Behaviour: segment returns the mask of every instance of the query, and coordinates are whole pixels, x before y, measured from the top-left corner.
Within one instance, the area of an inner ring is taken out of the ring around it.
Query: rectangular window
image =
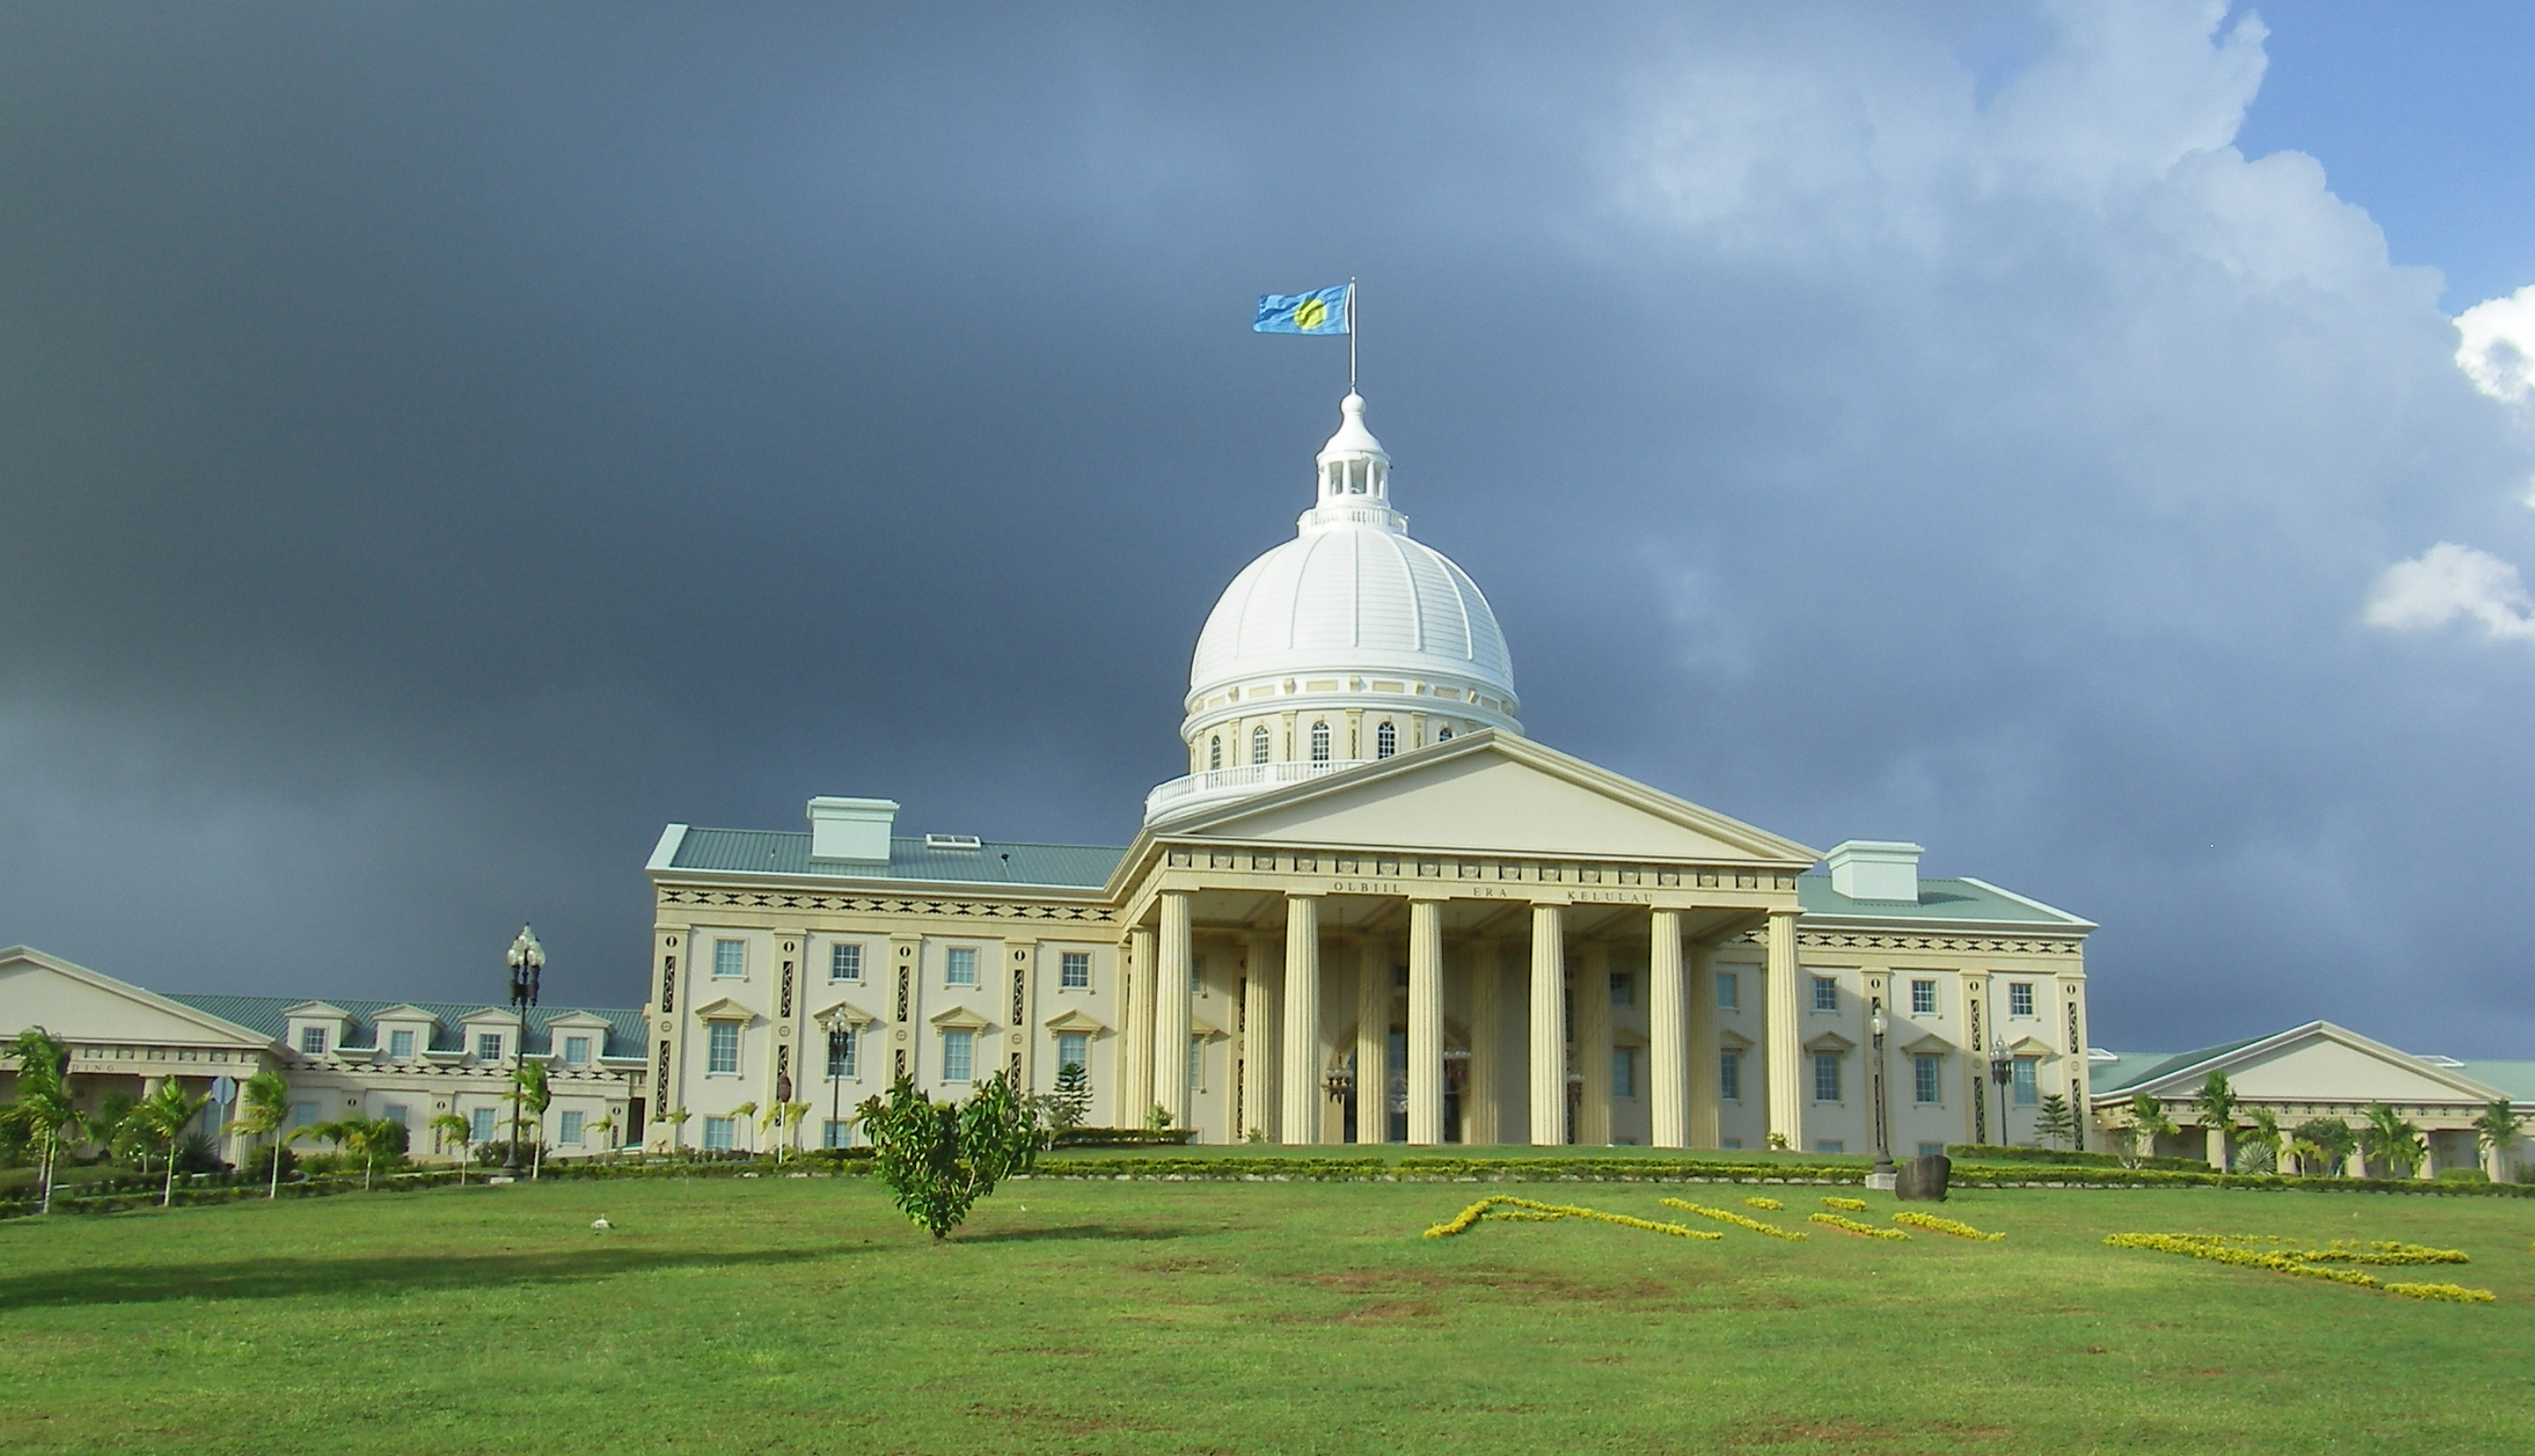
[[[1941,1102],[1941,1057],[1934,1054],[1915,1054],[1913,1058],[1914,1101],[1922,1105],[1932,1105]]]
[[[2037,1058],[2017,1057],[2012,1062],[2012,1098],[2015,1106],[2030,1107],[2038,1105]]]
[[[1616,1098],[1633,1099],[1637,1096],[1637,1049],[1623,1047],[1614,1049],[1612,1062],[1613,1081],[1612,1095]]]
[[[827,1074],[830,1078],[853,1079],[858,1077],[858,1034],[854,1028],[840,1026],[828,1042]]]
[[[952,947],[947,953],[946,985],[954,987],[975,987],[977,983],[977,951],[972,947]]]
[[[587,1036],[568,1036],[565,1040],[563,1062],[569,1067],[587,1067],[590,1059],[590,1039]]]
[[[480,1033],[476,1039],[475,1059],[482,1062],[498,1062],[503,1058],[504,1037],[497,1033]]]
[[[305,1056],[322,1056],[327,1052],[328,1038],[327,1029],[321,1026],[304,1026],[300,1033],[300,1051]]]
[[[734,1120],[727,1117],[707,1117],[705,1121],[704,1137],[704,1148],[715,1151],[731,1150],[735,1147],[734,1134]]]
[[[1634,976],[1630,973],[1612,973],[1610,977],[1611,1003],[1616,1006],[1634,1006]]]
[[[1739,1008],[1739,974],[1732,972],[1719,972],[1716,976],[1716,1004],[1720,1009],[1733,1010]]]
[[[1062,989],[1088,989],[1090,983],[1089,952],[1064,952],[1061,957],[1060,985]]]
[[[401,1128],[409,1128],[409,1114],[406,1106],[390,1104],[382,1107],[382,1119]]]
[[[1738,1137],[1721,1138],[1720,1145],[1723,1149],[1734,1150],[1740,1150],[1743,1146],[1742,1140]]]
[[[560,1144],[568,1146],[581,1146],[584,1141],[585,1114],[577,1111],[567,1111],[560,1115],[558,1140]]]
[[[1193,1036],[1190,1041],[1187,1062],[1187,1085],[1192,1096],[1202,1090],[1203,1055],[1204,1039]]]
[[[1942,1142],[1928,1141],[1919,1141],[1916,1146],[1917,1156],[1925,1157],[1930,1156],[1944,1156],[1946,1145]]]
[[[1727,1050],[1720,1053],[1719,1075],[1721,1101],[1740,1102],[1740,1069],[1741,1054],[1737,1051]]]
[[[1812,980],[1812,1009],[1818,1012],[1829,1012],[1838,1010],[1837,983],[1832,977],[1815,976]]]
[[[862,978],[862,946],[857,943],[837,943],[831,946],[829,977],[832,982],[859,982]]]
[[[712,975],[716,978],[733,979],[744,977],[746,965],[746,945],[743,940],[719,940],[714,942]]]
[[[964,1029],[953,1029],[943,1032],[942,1077],[945,1081],[965,1082],[972,1080],[974,1032]]]
[[[1059,1033],[1057,1040],[1057,1061],[1060,1070],[1068,1065],[1082,1068],[1087,1074],[1087,1034],[1079,1032]]]
[[[737,1074],[740,1069],[740,1027],[737,1023],[716,1021],[708,1025],[708,1074]]]
[[[1844,1154],[1844,1140],[1825,1139],[1817,1141],[1815,1148],[1818,1153],[1836,1155]]]
[[[389,1052],[391,1060],[405,1061],[413,1058],[415,1046],[415,1033],[410,1030],[400,1030],[391,1032]]]
[[[488,1107],[481,1107],[471,1110],[469,1116],[469,1141],[479,1144],[492,1141],[495,1135],[495,1110]]]
[[[2009,987],[2009,1015],[2017,1017],[2030,1017],[2035,1014],[2033,989],[2031,983],[2010,983]]]
[[[1841,1055],[1834,1052],[1818,1052],[1813,1055],[1814,1084],[1814,1101],[1822,1103],[1837,1103],[1841,1101]]]
[[[851,1122],[840,1120],[823,1120],[822,1146],[831,1149],[842,1148],[851,1146]]]
[[[1933,980],[1912,980],[1911,985],[1911,1007],[1914,1015],[1929,1016],[1937,1013],[1937,983]]]

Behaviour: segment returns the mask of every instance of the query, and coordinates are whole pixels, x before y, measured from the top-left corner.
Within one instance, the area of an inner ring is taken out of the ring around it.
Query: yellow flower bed
[[[1839,1196],[1824,1196],[1822,1200],[1825,1207],[1848,1212],[1864,1212],[1868,1206],[1864,1200]]]
[[[1724,1236],[1672,1224],[1662,1223],[1572,1205],[1556,1205],[1511,1196],[1492,1196],[1481,1199],[1460,1211],[1454,1218],[1424,1230],[1424,1237],[1432,1239],[1459,1235],[1483,1219],[1522,1221],[1549,1221],[1566,1218],[1586,1219],[1693,1240],[1717,1241]]]
[[[2462,1252],[2384,1241],[2335,1241],[2319,1247],[2307,1247],[2277,1236],[2117,1234],[2105,1238],[2108,1245],[2148,1249],[2400,1294],[2413,1298],[2469,1303],[2495,1302],[2490,1292],[2464,1289],[2453,1285],[2407,1284],[2390,1285],[2346,1264],[2359,1263],[2398,1265],[2470,1261]],[[2247,1244],[2279,1245],[2257,1249]]]
[[[1784,1230],[1731,1211],[1707,1207],[1672,1197],[1666,1197],[1659,1200],[1662,1204],[1752,1231],[1786,1240],[1803,1240],[1810,1236],[1800,1231]]]
[[[1809,1221],[1860,1236],[1887,1240],[1907,1240],[1911,1236],[1898,1230],[1880,1228],[1832,1213],[1815,1213],[1808,1216]]]
[[[1783,1203],[1776,1199],[1761,1196],[1750,1196],[1743,1200],[1747,1206],[1771,1211],[1783,1209]]]
[[[2006,1236],[2002,1233],[1986,1233],[1959,1222],[1916,1211],[1901,1211],[1892,1216],[1892,1222],[1910,1227],[1978,1241],[1993,1242],[2003,1241]]]

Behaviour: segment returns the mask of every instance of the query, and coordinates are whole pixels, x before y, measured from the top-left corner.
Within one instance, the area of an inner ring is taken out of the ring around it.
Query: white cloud
[[[2442,627],[2462,617],[2479,622],[2492,638],[2535,639],[2535,599],[2530,599],[2517,568],[2485,552],[2451,542],[2440,542],[2419,557],[2390,567],[2379,579],[2365,612],[2368,625],[2393,631],[2425,631]]]
[[[2485,301],[2465,311],[2454,320],[2461,338],[2455,357],[2457,364],[2480,391],[2492,397],[2514,403],[2535,402],[2535,283],[2507,296]]]

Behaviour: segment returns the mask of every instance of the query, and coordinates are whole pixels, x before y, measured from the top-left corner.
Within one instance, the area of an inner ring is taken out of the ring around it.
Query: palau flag
[[[1351,332],[1350,296],[1351,285],[1340,285],[1298,295],[1261,295],[1253,332],[1303,334],[1344,334]]]

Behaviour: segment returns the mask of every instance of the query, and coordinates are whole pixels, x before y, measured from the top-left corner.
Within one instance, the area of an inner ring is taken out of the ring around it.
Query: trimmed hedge
[[[1197,1130],[1190,1128],[1164,1129],[1084,1127],[1079,1126],[1054,1132],[1052,1147],[1084,1147],[1165,1145],[1184,1145],[1194,1142]]]
[[[2037,1163],[2060,1167],[2125,1167],[2124,1159],[2114,1154],[2076,1152],[2037,1147],[1986,1145],[1948,1145],[1947,1156],[1956,1161],[2025,1163]],[[2207,1171],[2209,1166],[2205,1159],[2139,1157],[2129,1161],[2140,1168],[2182,1172]]]

